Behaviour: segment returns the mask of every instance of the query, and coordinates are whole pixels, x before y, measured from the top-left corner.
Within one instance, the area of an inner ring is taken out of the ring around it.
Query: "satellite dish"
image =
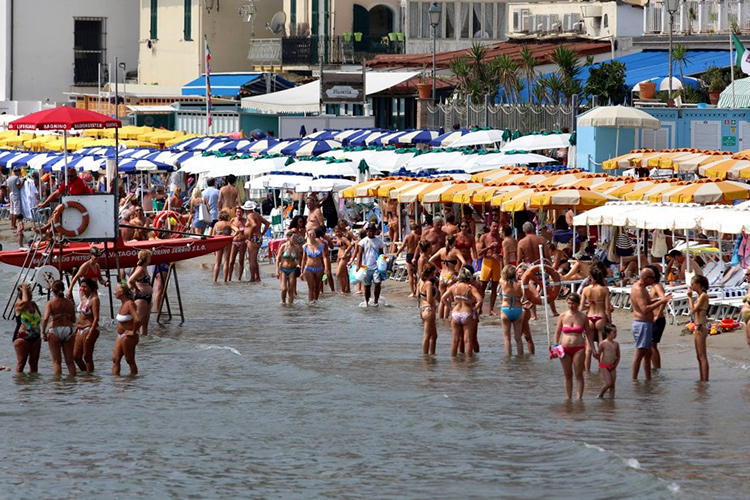
[[[284,11],[277,11],[274,15],[269,23],[265,26],[275,34],[283,32],[286,21],[286,15]]]
[[[60,280],[60,274],[59,270],[55,267],[50,265],[45,265],[36,269],[34,278],[34,282],[39,285],[44,289],[50,289],[55,281]]]

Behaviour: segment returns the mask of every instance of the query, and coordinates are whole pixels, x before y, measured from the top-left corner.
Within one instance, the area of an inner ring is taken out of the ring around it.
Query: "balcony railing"
[[[253,64],[264,65],[311,66],[319,64],[321,54],[325,64],[359,63],[364,59],[371,59],[375,54],[390,53],[404,53],[405,41],[392,40],[388,37],[368,36],[355,37],[349,36],[320,37],[316,36],[306,37],[288,37],[273,39],[254,39],[250,41],[250,47],[248,58]]]

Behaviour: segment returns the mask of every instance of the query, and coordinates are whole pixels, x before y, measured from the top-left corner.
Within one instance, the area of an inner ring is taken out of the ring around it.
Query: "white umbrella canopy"
[[[503,141],[503,130],[493,130],[481,130],[469,133],[464,135],[451,144],[451,147],[457,147],[481,145],[489,145],[501,142]]]
[[[246,183],[246,187],[250,189],[262,190],[266,188],[277,189],[296,189],[297,186],[303,183],[310,182],[314,178],[308,175],[288,174],[270,174],[268,175],[260,176]]]
[[[356,184],[354,181],[346,179],[336,178],[318,178],[308,181],[304,181],[296,186],[295,191],[304,193],[313,192],[325,192],[338,191],[352,186]]]
[[[257,157],[259,158],[240,159],[232,160],[228,163],[234,168],[233,175],[240,176],[263,175],[275,171],[279,171],[283,169],[285,164],[288,159],[284,157]]]
[[[406,170],[414,172],[430,169],[460,168],[454,166],[464,164],[467,160],[466,156],[460,151],[440,151],[425,153],[414,157],[404,164]]]
[[[569,147],[571,134],[565,133],[556,134],[553,133],[549,134],[530,134],[511,141],[502,147],[501,151],[505,152],[514,150],[521,151],[528,151],[565,148]]]
[[[669,77],[657,77],[653,78],[647,79],[636,84],[631,90],[635,92],[640,92],[640,84],[645,83],[657,83],[656,91],[669,91],[670,86],[669,83]],[[684,77],[685,82],[687,87],[694,88],[700,88],[702,83],[699,79],[691,77]],[[671,78],[672,82],[672,90],[682,90],[682,82],[679,77],[674,76]]]
[[[619,155],[619,136],[621,128],[636,129],[647,129],[658,130],[661,126],[660,121],[649,114],[636,108],[618,105],[616,106],[604,106],[592,109],[578,119],[578,126],[586,126],[616,128],[617,130],[614,156]]]
[[[732,207],[720,206],[710,206],[702,207],[699,220],[700,227],[705,231],[716,231],[726,234],[738,234],[750,232],[750,202],[744,202]]]
[[[486,155],[477,155],[475,160],[471,166],[466,168],[466,171],[473,173],[499,168],[505,166],[520,165],[524,165],[532,163],[545,163],[556,162],[557,160],[543,155],[532,153],[502,154],[504,153],[491,153]]]
[[[291,164],[283,169],[283,172],[308,174],[312,174],[316,176],[337,176],[356,177],[359,173],[358,168],[358,164],[352,161],[327,163],[326,161],[306,161],[302,160]],[[379,175],[383,173],[369,165],[371,175]]]

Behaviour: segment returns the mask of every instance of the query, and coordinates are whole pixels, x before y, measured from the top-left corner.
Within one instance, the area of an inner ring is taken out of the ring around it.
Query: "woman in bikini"
[[[148,250],[141,250],[138,254],[137,266],[133,269],[127,281],[128,286],[134,290],[134,299],[136,307],[138,308],[139,320],[142,335],[148,335],[148,325],[152,304],[152,298],[153,290],[149,274],[148,267],[152,256],[152,252]]]
[[[570,293],[567,298],[568,311],[564,312],[559,316],[554,338],[555,346],[561,345],[563,354],[560,358],[564,373],[566,396],[568,400],[572,399],[573,385],[573,375],[575,374],[577,385],[576,397],[578,401],[582,400],[584,389],[584,380],[583,373],[584,369],[585,351],[588,345],[592,351],[594,357],[598,357],[598,353],[592,342],[593,332],[586,314],[580,311],[581,297],[576,293]]]
[[[475,241],[470,231],[470,225],[468,221],[464,220],[459,223],[459,231],[455,236],[455,248],[462,254],[465,263],[471,263],[477,260],[477,254]]]
[[[198,215],[199,209],[204,203],[200,189],[196,187],[193,191],[189,206],[191,226],[191,232],[198,234],[204,234],[206,228],[208,224],[200,219]]]
[[[76,364],[74,360],[74,327],[76,320],[75,304],[69,299],[65,298],[64,284],[60,281],[55,281],[50,290],[53,296],[46,304],[42,327],[43,341],[49,341],[50,352],[53,363],[53,372],[56,376],[62,373],[62,362],[63,356],[70,376],[76,376]]]
[[[97,291],[97,282],[90,278],[84,278],[80,284],[81,301],[77,309],[79,314],[74,345],[74,359],[80,371],[84,371],[90,373],[94,372],[94,365],[93,356],[95,344],[100,334],[99,329],[100,301]]]
[[[435,304],[438,291],[436,280],[436,269],[432,264],[427,264],[424,268],[417,286],[417,293],[419,298],[420,316],[424,327],[422,348],[424,355],[435,355],[436,349],[437,334],[436,319],[436,309]]]
[[[750,346],[750,288],[747,294],[742,300],[743,304],[741,310],[741,320],[745,327],[746,338],[749,348]],[[745,271],[745,277],[746,281],[750,281],[750,266]]]
[[[513,336],[515,340],[518,355],[524,355],[523,341],[522,337],[523,317],[524,312],[521,305],[523,297],[523,288],[521,284],[517,279],[517,272],[516,267],[512,265],[508,265],[503,268],[500,283],[500,288],[502,301],[501,306],[501,319],[503,331],[504,345],[506,356],[512,355],[511,326],[513,329]]]
[[[450,352],[451,356],[457,356],[460,340],[464,340],[466,356],[472,358],[475,351],[472,337],[470,333],[471,327],[474,322],[482,303],[482,294],[470,284],[473,277],[469,270],[462,268],[458,274],[458,281],[448,288],[441,298],[442,304],[454,304],[451,314],[452,339]]]
[[[352,258],[352,251],[357,248],[349,237],[347,228],[338,223],[334,230],[335,239],[334,242],[338,247],[337,266],[336,276],[338,281],[341,294],[351,294],[350,287],[348,265]]]
[[[241,281],[244,270],[245,255],[247,246],[245,233],[246,221],[242,208],[238,205],[235,209],[235,215],[230,222],[231,229],[234,235],[231,247],[229,262],[229,281],[231,281],[235,265],[239,257],[238,272],[238,281]]]
[[[287,304],[287,296],[289,299],[289,304],[293,304],[296,293],[297,275],[299,271],[299,264],[301,260],[302,249],[296,242],[297,232],[290,230],[286,232],[287,241],[279,247],[278,254],[276,261],[276,278],[280,279],[281,289],[281,304]]]
[[[72,291],[76,283],[85,278],[88,278],[93,280],[104,286],[109,286],[109,282],[103,279],[100,265],[97,263],[101,255],[101,250],[93,246],[90,250],[90,259],[85,262],[79,267],[78,271],[73,278],[66,293],[68,299],[72,298]],[[79,289],[79,296],[82,296],[82,292]]]
[[[213,282],[216,283],[223,264],[223,281],[228,283],[230,274],[230,260],[231,250],[235,245],[229,245],[215,252],[216,259],[215,260],[213,276]],[[230,222],[230,212],[226,209],[222,209],[219,213],[218,220],[210,232],[211,235],[228,236],[233,234],[232,224]]]
[[[121,284],[117,284],[115,291],[115,297],[122,302],[116,317],[117,325],[117,335],[115,341],[112,359],[113,363],[111,374],[120,376],[120,363],[124,356],[130,368],[131,375],[137,375],[138,371],[135,359],[135,348],[139,341],[138,331],[141,325],[140,322],[138,309],[134,301],[131,289]]]
[[[709,298],[706,292],[710,286],[705,276],[697,275],[692,278],[690,286],[687,291],[687,297],[690,310],[693,316],[694,330],[694,340],[700,373],[700,381],[709,381],[709,365],[707,355],[706,341],[710,327],[708,323],[707,314],[709,307]],[[693,292],[697,293],[697,297],[694,301]]]
[[[289,225],[289,230],[295,232],[295,241],[298,246],[301,247],[305,244],[306,238],[306,218],[302,216],[298,215],[293,217]]]
[[[456,239],[456,235],[448,235],[445,240],[445,246],[436,252],[429,260],[430,264],[437,260],[440,260],[442,267],[440,274],[440,294],[444,295],[451,284],[455,282],[458,274],[458,270],[465,266],[466,262],[461,252],[455,247]],[[448,318],[450,306],[450,303],[446,303],[442,300],[438,307],[438,316],[442,319]]]
[[[323,227],[318,227],[308,232],[308,240],[306,244],[303,248],[302,259],[302,267],[303,279],[307,282],[309,293],[309,301],[313,302],[317,301],[323,288],[323,275],[330,273],[330,258],[327,245],[322,239],[324,232]]]
[[[414,257],[417,263],[417,274],[421,276],[422,272],[424,271],[424,267],[428,264],[432,256],[430,252],[431,246],[430,242],[426,240],[420,240],[418,244],[416,253]]]
[[[245,230],[245,234],[247,241],[248,257],[250,276],[250,282],[261,282],[258,260],[258,255],[263,242],[263,237],[271,223],[252,208],[247,215],[247,224]]]
[[[522,317],[521,315],[522,333],[523,337],[525,340],[529,354],[534,355],[535,353],[535,345],[530,330],[530,321],[531,313],[530,311],[534,304],[529,300],[527,299],[524,290],[524,294],[521,299]],[[528,264],[522,263],[516,267],[516,282],[522,282],[523,275],[529,267]]]
[[[603,330],[606,324],[611,323],[610,300],[610,293],[606,283],[604,274],[598,266],[593,266],[590,270],[591,283],[584,288],[582,292],[583,305],[581,309],[587,311],[588,319],[594,332],[594,340],[591,344],[597,343],[606,338]],[[587,347],[584,366],[586,372],[590,372],[593,351]]]
[[[17,358],[16,373],[22,373],[28,360],[30,373],[36,373],[38,369],[38,363],[41,347],[41,322],[42,318],[40,309],[32,299],[32,292],[29,284],[25,283],[18,287],[17,298],[14,305],[16,327],[12,339]]]

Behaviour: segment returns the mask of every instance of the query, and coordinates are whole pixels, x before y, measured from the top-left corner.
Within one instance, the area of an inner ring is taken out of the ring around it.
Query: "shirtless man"
[[[235,208],[238,205],[239,197],[239,189],[234,185],[237,179],[237,177],[231,174],[226,177],[227,184],[220,189],[218,205],[220,211],[225,208],[229,209],[233,213]]]
[[[534,234],[534,227],[532,223],[528,221],[523,224],[522,228],[525,234],[524,238],[519,241],[517,246],[518,258],[518,262],[533,265],[539,261],[539,246],[542,245],[543,255],[546,262],[549,258],[549,253],[547,248],[546,241],[543,237]],[[556,310],[554,301],[549,301],[548,304],[553,315],[557,317],[558,313]],[[531,308],[532,319],[536,319],[536,307]]]
[[[417,261],[413,258],[417,252],[419,242],[422,237],[422,230],[421,226],[415,224],[411,219],[410,224],[412,228],[412,232],[405,237],[401,246],[396,252],[395,257],[398,257],[403,250],[406,249],[406,263],[411,293],[409,296],[412,297],[416,296],[416,292],[417,280],[416,275]]]
[[[430,245],[429,254],[433,255],[445,246],[446,233],[442,231],[443,225],[443,219],[439,216],[434,217],[434,218],[432,227],[424,231],[422,236],[422,240],[428,241]]]
[[[672,250],[667,255],[667,263],[665,271],[665,276],[670,274],[671,270],[675,281],[685,281],[685,274],[687,270],[687,266],[688,260],[682,252],[678,250]],[[702,275],[702,270],[695,260],[691,256],[690,261],[690,272],[696,275]]]
[[[517,251],[518,243],[512,236],[513,228],[509,226],[505,226],[503,229],[502,252],[503,260],[503,265],[506,266],[511,265],[516,266],[518,261]]]
[[[651,350],[654,321],[654,311],[671,301],[672,294],[665,295],[661,298],[652,298],[647,288],[655,283],[655,275],[652,269],[646,268],[641,271],[639,279],[633,285],[630,293],[633,316],[632,330],[635,342],[635,349],[632,367],[632,379],[637,380],[640,367],[643,362],[646,381],[651,379]]]
[[[442,230],[446,235],[454,235],[458,233],[459,229],[455,222],[455,217],[453,213],[449,213],[445,219],[446,223],[443,225]]]
[[[503,260],[502,251],[502,247],[503,239],[499,232],[500,222],[494,219],[490,224],[490,231],[481,236],[477,245],[477,253],[479,258],[483,258],[480,276],[480,280],[482,287],[482,294],[485,293],[488,283],[491,283],[491,291],[489,315],[493,316],[498,314],[494,310],[497,297],[497,288],[500,280]]]
[[[130,241],[134,239],[135,229],[130,227],[124,227],[120,226],[119,231],[120,231],[120,235],[124,242]],[[132,219],[132,212],[127,209],[122,211],[121,216],[121,224],[134,225]]]
[[[261,216],[256,210],[257,204],[251,201],[244,204],[242,209],[246,211],[246,220],[245,233],[247,244],[247,250],[251,282],[261,281],[260,276],[258,260],[258,254],[263,242],[263,237],[271,223]]]

